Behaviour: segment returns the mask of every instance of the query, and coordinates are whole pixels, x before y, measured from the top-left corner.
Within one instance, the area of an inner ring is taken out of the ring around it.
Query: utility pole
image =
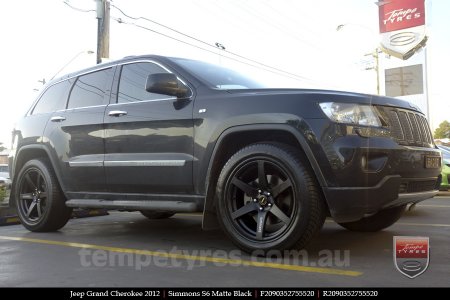
[[[109,58],[109,47],[110,25],[110,4],[109,0],[96,0],[97,8],[96,10],[97,14],[98,25],[97,46],[97,64],[101,63],[103,58]]]
[[[380,95],[380,83],[379,64],[379,55],[381,52],[382,51],[378,48],[377,48],[371,53],[366,54],[363,56],[371,56],[374,58],[375,62],[375,66],[373,67],[366,68],[366,70],[372,70],[372,69],[376,71],[376,81],[377,85],[376,87],[377,91],[377,95]]]

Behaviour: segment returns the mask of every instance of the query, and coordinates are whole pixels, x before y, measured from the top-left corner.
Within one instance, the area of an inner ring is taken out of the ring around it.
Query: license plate
[[[425,156],[425,168],[440,168],[441,166],[441,158],[439,157],[429,156]]]

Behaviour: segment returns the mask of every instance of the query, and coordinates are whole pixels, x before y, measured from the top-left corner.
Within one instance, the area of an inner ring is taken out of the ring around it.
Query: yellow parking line
[[[424,204],[420,204],[415,207],[425,207],[440,208],[450,208],[450,205],[438,205]]]
[[[397,225],[414,226],[423,226],[440,227],[450,227],[450,224],[439,224],[421,223],[410,223],[398,222],[400,223],[395,223],[392,225]],[[335,223],[332,219],[328,219],[324,222],[327,223]]]
[[[435,224],[419,223],[396,223],[393,225],[397,225],[414,226],[423,226],[440,227],[450,227],[450,224]]]
[[[293,265],[276,263],[262,262],[247,260],[221,258],[205,256],[189,255],[180,254],[157,251],[122,248],[98,245],[90,244],[66,242],[60,241],[36,239],[20,237],[0,236],[0,239],[14,241],[18,241],[43,244],[79,248],[86,248],[98,250],[102,250],[121,253],[126,253],[140,255],[144,255],[177,259],[196,261],[200,261],[230,265],[238,265],[267,268],[287,270],[302,272],[318,273],[325,274],[349,276],[362,276],[362,272],[347,270],[327,268],[313,267]]]

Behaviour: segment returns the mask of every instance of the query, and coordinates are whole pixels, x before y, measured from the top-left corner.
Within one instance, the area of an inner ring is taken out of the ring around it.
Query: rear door
[[[62,179],[68,192],[105,192],[105,176],[103,163],[104,157],[104,136],[103,117],[109,98],[113,74],[113,68],[107,68],[70,79],[71,87],[66,108],[53,113],[47,126],[45,135],[54,154],[57,158]]]
[[[193,132],[192,109],[192,101],[186,100],[181,102],[174,97],[159,94],[149,93],[145,90],[147,76],[153,73],[159,73],[170,72],[167,68],[153,61],[142,61],[125,64],[116,71],[117,76],[113,90],[112,104],[108,106],[105,112],[105,168],[108,191],[115,193],[138,193],[153,194],[158,193],[171,194],[192,192]]]

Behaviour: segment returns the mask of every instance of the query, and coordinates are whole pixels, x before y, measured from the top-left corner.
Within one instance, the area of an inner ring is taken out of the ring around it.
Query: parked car
[[[450,175],[450,148],[445,146],[438,146],[438,147],[442,152],[443,159],[442,172],[441,171],[442,178],[442,182],[440,188],[440,190],[446,191],[450,189],[450,179],[449,181]]]
[[[167,218],[178,212],[203,212],[203,228],[213,228],[219,225],[236,245],[247,251],[298,248],[304,247],[321,228],[327,215],[347,229],[358,231],[378,231],[391,225],[400,218],[407,204],[416,203],[434,196],[440,186],[441,152],[436,148],[425,116],[408,102],[386,97],[335,91],[299,89],[271,89],[235,71],[200,61],[158,56],[138,56],[107,63],[64,76],[49,82],[13,132],[14,147],[10,163],[13,179],[12,201],[24,226],[31,231],[56,231],[66,224],[74,207],[115,209],[140,211],[148,218]]]
[[[8,188],[11,186],[11,180],[10,178],[8,164],[0,164],[0,184]]]

